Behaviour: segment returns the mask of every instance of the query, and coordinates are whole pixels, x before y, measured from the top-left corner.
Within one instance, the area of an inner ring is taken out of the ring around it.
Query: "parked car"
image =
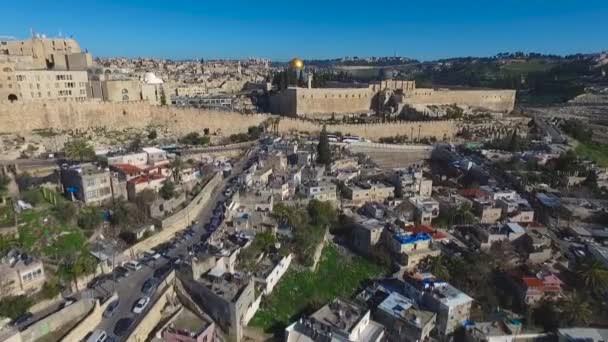
[[[15,318],[9,325],[16,326],[22,325],[32,320],[33,316],[34,315],[30,312],[25,312],[25,313]]]
[[[142,313],[148,305],[150,301],[150,298],[148,297],[143,297],[139,299],[135,304],[132,311],[133,313],[138,314]]]
[[[131,318],[126,317],[119,320],[116,324],[114,330],[114,334],[119,337],[121,337],[126,334],[133,323],[133,319]]]
[[[154,273],[154,278],[159,279],[164,279],[168,273],[172,270],[172,265],[174,265],[170,262],[169,262],[155,270]]]
[[[161,256],[161,254],[156,252],[157,251],[152,250],[150,251],[143,253],[149,257],[154,260],[158,260]]]
[[[138,262],[134,260],[131,260],[124,264],[125,267],[134,271],[137,271],[141,269],[142,267],[142,265]]]
[[[112,317],[116,312],[120,303],[119,299],[117,299],[108,304],[108,305],[104,311],[103,313],[103,317],[108,318]]]
[[[143,293],[148,296],[152,293],[153,293],[160,281],[156,278],[152,277],[146,280],[142,286],[141,291]]]
[[[66,297],[62,303],[60,304],[59,309],[62,309],[66,307],[71,305],[77,301],[77,299],[72,297]]]
[[[107,334],[104,330],[96,329],[90,334],[86,341],[87,342],[105,342],[107,339]]]
[[[114,271],[115,278],[127,278],[130,274],[128,269],[122,266],[117,266],[119,267],[114,268],[113,273]]]

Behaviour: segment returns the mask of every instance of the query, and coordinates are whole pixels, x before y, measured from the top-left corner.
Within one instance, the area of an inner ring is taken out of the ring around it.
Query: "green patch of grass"
[[[336,297],[351,297],[361,284],[365,280],[382,275],[385,271],[382,267],[358,256],[352,258],[342,255],[333,245],[327,245],[324,249],[317,272],[303,271],[289,271],[279,282],[270,296],[264,300],[263,304],[249,324],[262,328],[267,332],[279,331],[304,312],[313,311]]]
[[[0,227],[6,227],[13,226],[14,224],[14,218],[15,220],[14,212],[12,207],[12,203],[8,202],[6,206],[0,206]]]
[[[590,143],[585,143],[579,142],[579,143],[575,150],[579,156],[585,157],[591,159],[599,165],[603,167],[608,167],[608,145],[604,144]]]
[[[27,210],[18,215],[18,221],[20,225],[19,232],[19,240],[21,247],[31,252],[51,256],[67,256],[83,249],[86,243],[86,240],[81,231],[75,227],[70,226],[64,223],[59,222],[51,213],[49,208],[44,210]]]

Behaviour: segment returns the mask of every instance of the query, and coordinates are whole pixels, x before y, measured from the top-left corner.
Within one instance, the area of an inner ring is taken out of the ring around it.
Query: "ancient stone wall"
[[[152,106],[144,102],[126,103],[105,103],[89,101],[68,103],[62,102],[0,104],[0,133],[7,132],[27,132],[37,129],[53,128],[58,129],[85,129],[91,127],[106,127],[111,129],[138,128],[144,128],[149,125],[161,125],[176,133],[186,133],[194,131],[200,131],[207,127],[212,132],[219,130],[226,135],[237,133],[246,132],[249,126],[258,125],[269,117],[265,115],[243,115],[236,113],[188,108],[183,108]]]
[[[454,104],[476,108],[483,108],[491,111],[507,113],[514,109],[516,90],[440,90],[420,88],[405,93],[407,94],[401,98],[404,103],[415,105],[449,105]]]
[[[326,125],[328,132],[340,132],[346,134],[356,135],[367,139],[376,140],[383,137],[406,136],[416,139],[429,138],[433,137],[439,140],[448,140],[454,137],[457,132],[456,122],[447,120],[445,121],[423,121],[417,122],[413,121],[390,123],[366,124],[348,124]],[[280,121],[279,128],[281,132],[299,131],[301,132],[318,133],[322,128],[322,126],[314,122],[288,118],[284,118]]]
[[[228,112],[153,106],[142,102],[136,103],[109,103],[89,102],[79,103],[49,102],[45,103],[0,104],[0,132],[29,132],[33,130],[49,128],[58,129],[84,129],[92,127],[105,127],[111,129],[144,128],[150,125],[162,125],[178,135],[207,128],[212,132],[220,131],[224,135],[246,132],[248,127],[258,125],[270,117],[262,114],[244,115]],[[434,137],[440,140],[445,136],[449,139],[454,136],[457,130],[453,121],[430,121],[428,122],[408,122],[358,125],[350,124],[328,125],[328,130],[345,134],[349,133],[372,140],[399,135],[417,138]],[[322,126],[314,122],[290,118],[282,118],[279,128],[282,133],[294,130],[313,133],[321,131]]]

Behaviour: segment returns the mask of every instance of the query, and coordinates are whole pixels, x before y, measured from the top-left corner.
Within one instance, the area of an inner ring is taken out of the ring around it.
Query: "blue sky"
[[[96,56],[141,56],[178,58],[242,58],[252,56],[284,60],[296,55],[302,58],[330,58],[346,56],[383,56],[395,54],[425,60],[457,56],[488,56],[507,51],[530,51],[561,54],[581,52],[595,52],[608,49],[608,0],[437,0],[433,1],[391,0],[370,1],[318,0],[295,2],[268,0],[234,0],[162,1],[150,0],[38,1],[18,0],[3,5],[0,34],[25,39],[31,29],[55,37],[61,29],[64,36],[71,36]]]

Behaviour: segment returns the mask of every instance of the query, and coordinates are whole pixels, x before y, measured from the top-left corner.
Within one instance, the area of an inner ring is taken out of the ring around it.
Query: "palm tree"
[[[602,263],[596,260],[587,260],[581,264],[576,272],[583,282],[585,286],[589,288],[595,293],[600,293],[604,291],[608,288],[608,269],[605,268]]]
[[[450,278],[450,274],[448,269],[445,264],[442,256],[431,257],[429,256],[424,259],[421,263],[420,268],[425,271],[431,273],[439,279],[446,280],[446,281]]]
[[[593,312],[588,301],[578,293],[575,291],[558,302],[558,306],[562,320],[569,325],[585,325],[592,321]]]
[[[81,162],[85,160],[89,160],[94,159],[95,155],[94,149],[83,139],[76,139],[66,142],[64,145],[64,149],[66,157],[71,160],[77,160]]]
[[[180,184],[181,172],[184,166],[184,162],[183,161],[180,157],[176,157],[171,163],[171,168],[174,180],[176,184]]]
[[[471,206],[467,203],[464,203],[457,209],[456,214],[457,221],[462,224],[470,224],[475,222],[477,218],[473,215]]]

